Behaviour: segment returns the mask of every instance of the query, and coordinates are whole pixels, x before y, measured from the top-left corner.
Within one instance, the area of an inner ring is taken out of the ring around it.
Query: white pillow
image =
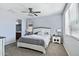
[[[42,32],[40,31],[39,30],[38,35],[42,35]]]

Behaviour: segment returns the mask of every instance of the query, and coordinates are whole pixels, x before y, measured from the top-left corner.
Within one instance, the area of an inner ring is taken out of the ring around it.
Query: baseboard
[[[6,44],[4,45],[6,45],[16,42],[16,40],[12,40],[12,41],[5,42]]]
[[[64,43],[63,46],[66,51],[68,55],[69,57],[70,55],[65,47]]]

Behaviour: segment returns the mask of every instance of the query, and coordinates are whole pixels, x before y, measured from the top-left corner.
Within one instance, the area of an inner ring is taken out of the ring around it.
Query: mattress
[[[26,37],[22,37],[17,41],[19,42],[31,44],[38,45],[45,47],[45,43],[43,39],[34,38]]]

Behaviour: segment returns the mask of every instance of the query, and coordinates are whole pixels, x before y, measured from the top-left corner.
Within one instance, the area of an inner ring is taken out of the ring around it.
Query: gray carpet
[[[44,54],[38,51],[32,50],[33,49],[22,48],[18,48],[16,47],[16,43],[11,44],[7,45],[5,51],[6,49],[6,54],[5,52],[6,56],[44,56]],[[62,44],[58,44],[50,43],[49,47],[48,47],[46,56],[68,56],[68,55],[65,50]]]

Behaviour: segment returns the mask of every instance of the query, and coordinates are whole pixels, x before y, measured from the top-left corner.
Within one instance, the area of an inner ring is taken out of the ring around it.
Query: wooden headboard
[[[34,28],[33,29],[33,33],[38,32],[39,32],[40,35],[51,35],[51,28],[45,27],[36,27]]]

